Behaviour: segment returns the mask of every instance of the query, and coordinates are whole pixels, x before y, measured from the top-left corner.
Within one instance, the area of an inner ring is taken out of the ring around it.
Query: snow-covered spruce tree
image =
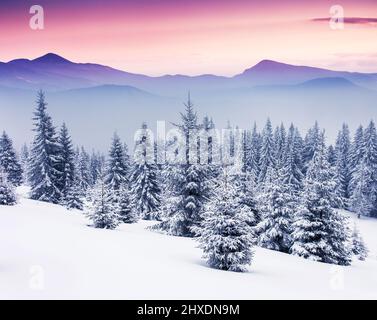
[[[95,152],[93,151],[90,157],[90,165],[89,165],[91,185],[94,186],[97,181],[98,177],[104,172],[105,161],[105,157],[101,154],[99,152]]]
[[[167,171],[168,173],[166,160],[167,146],[170,142],[166,142],[164,137],[157,137],[156,140],[157,148],[155,151],[155,159],[158,171],[157,172],[157,180],[161,190],[160,193],[160,203],[157,210],[154,215],[154,219],[158,221],[162,221],[164,217],[169,216],[170,212],[170,208],[168,205],[170,202],[172,195],[172,191],[170,189],[169,181]],[[160,225],[158,224],[149,228],[153,230],[160,231]],[[132,163],[131,169],[133,165]]]
[[[253,214],[248,222],[250,226],[254,226],[259,223],[261,219],[261,215],[258,206],[257,194],[258,172],[258,164],[256,161],[256,155],[252,154],[257,151],[253,150],[253,148],[256,147],[254,139],[254,130],[251,134],[249,139],[246,139],[246,131],[243,137],[243,149],[244,153],[242,171],[242,178],[238,180],[242,183],[240,185],[238,182],[239,202],[241,207],[246,206],[249,211]]]
[[[352,235],[352,252],[359,260],[364,261],[368,256],[368,250],[362,238],[358,229],[357,228],[356,224],[355,223]]]
[[[130,156],[128,147],[126,143],[124,141],[123,146],[123,153],[124,157],[123,161],[125,165],[126,169],[126,176],[128,181],[129,181],[129,177],[131,168],[131,164],[132,162]]]
[[[229,133],[229,156],[232,157],[234,156],[235,136],[234,138],[234,128],[231,124],[229,120],[228,119],[226,129]],[[223,152],[225,151],[223,150],[222,150]]]
[[[181,198],[180,193],[181,192],[180,188],[184,180],[183,171],[180,165],[180,159],[177,145],[179,145],[177,136],[172,136],[165,142],[163,151],[166,157],[165,162],[166,163],[160,164],[158,179],[161,186],[161,201],[155,219],[163,222],[151,227],[152,230],[162,231],[176,236],[181,229],[179,221],[184,221],[184,217],[177,212]],[[159,150],[160,154],[159,157],[161,157],[161,150]],[[162,145],[161,141],[159,145]]]
[[[59,184],[60,191],[62,196],[62,203],[66,203],[66,197],[70,188],[73,184],[75,172],[74,171],[74,152],[71,139],[69,135],[68,130],[64,122],[59,133],[58,142],[60,146],[58,156],[58,169],[61,173]]]
[[[304,176],[302,172],[303,168],[302,159],[302,142],[301,137],[297,128],[294,128],[293,123],[289,129],[288,135],[281,167],[280,173],[283,184],[287,186],[290,190],[291,194],[297,195],[302,189]]]
[[[348,192],[350,196],[351,198],[352,196],[354,187],[356,186],[353,184],[358,182],[353,178],[357,169],[363,158],[364,133],[364,128],[360,125],[357,129],[354,136],[351,146],[349,161],[349,165],[351,177],[349,185],[349,188]]]
[[[265,179],[267,172],[270,167],[274,168],[275,166],[276,159],[274,158],[275,150],[273,135],[272,131],[272,127],[270,119],[268,119],[262,134],[262,138],[260,158],[260,163],[259,168],[260,170],[258,179],[259,183],[263,183]]]
[[[295,212],[296,204],[294,196],[289,184],[285,184],[279,171],[270,167],[267,172],[266,178],[259,198],[259,203],[262,219],[256,228],[256,233],[258,236],[258,245],[268,249],[284,252],[288,253],[291,246],[291,227]]]
[[[312,159],[314,155],[314,153],[317,147],[318,143],[320,143],[320,135],[321,135],[319,126],[317,122],[318,121],[316,121],[313,127],[309,129],[306,135],[304,140],[303,157],[302,156],[303,162],[303,172],[305,175],[309,165],[309,163]]]
[[[259,171],[260,156],[261,142],[261,138],[259,133],[258,133],[256,124],[254,122],[254,124],[250,139],[250,144],[246,154],[247,171],[249,175],[255,184],[255,185],[258,183]]]
[[[176,209],[178,206],[180,197],[176,195],[178,194],[176,188],[175,181],[171,179],[172,172],[177,167],[174,167],[169,164],[164,164],[160,172],[159,180],[161,187],[161,201],[157,212],[154,219],[164,222],[158,224],[151,227],[152,230],[163,231],[173,235],[177,234],[176,230],[174,229],[177,225],[173,219],[173,217],[179,217],[176,213]],[[182,217],[182,221],[184,221],[183,216]],[[177,229],[180,230],[180,228]]]
[[[77,148],[75,154],[75,173],[77,176],[78,180],[81,190],[85,193],[88,189],[88,188],[92,186],[92,180],[90,168],[90,158],[84,147],[81,147],[81,149]]]
[[[332,145],[328,145],[330,146],[327,149],[327,159],[331,167],[335,167],[336,163],[336,153],[334,147]]]
[[[203,251],[203,256],[211,267],[224,270],[239,272],[243,272],[247,270],[247,266],[251,263],[253,255],[252,245],[255,240],[252,228],[247,224],[244,216],[247,212],[240,211],[237,205],[237,191],[229,181],[225,168],[223,173],[220,177],[220,182],[218,187],[212,198],[205,206],[204,220],[198,226],[193,228],[198,238],[199,246]]]
[[[350,149],[350,154],[349,159],[350,167],[351,169],[356,167],[361,161],[363,157],[363,153],[364,135],[364,130],[362,126],[360,125],[357,129],[354,136]]]
[[[23,172],[16,153],[13,147],[12,141],[9,137],[4,130],[0,138],[0,164],[6,172],[8,181],[14,185],[19,187],[23,181]]]
[[[177,209],[183,213],[184,221],[182,232],[182,236],[191,236],[193,235],[189,228],[199,223],[202,219],[201,213],[208,194],[207,173],[205,169],[206,168],[199,164],[190,164],[185,167],[184,171],[184,175],[185,179],[182,186],[181,193],[182,197]]]
[[[156,164],[154,161],[154,142],[148,129],[146,123],[143,123],[141,129],[139,130],[135,139],[134,163],[130,177],[130,181],[133,206],[142,219],[149,220],[154,219],[154,215],[158,210],[160,202],[160,196],[161,190],[158,184],[157,173],[158,169]]]
[[[15,193],[13,185],[10,184],[7,179],[7,175],[4,169],[0,166],[0,205],[13,205],[17,202]]]
[[[132,205],[131,198],[130,190],[126,184],[123,184],[120,189],[119,191],[118,206],[118,210],[119,220],[124,223],[132,223],[137,222],[138,218],[138,214],[135,211]]]
[[[336,185],[334,191],[336,195],[340,200],[336,207],[343,208],[347,208],[348,206],[349,193],[348,193],[351,176],[349,164],[350,156],[350,150],[351,146],[349,130],[347,125],[343,123],[342,129],[339,133],[336,142],[335,151],[336,155],[335,170],[335,179]]]
[[[275,155],[274,155],[276,166],[277,168],[281,168],[284,164],[285,153],[285,149],[287,141],[287,134],[284,126],[282,122],[281,125],[275,128],[274,137]]]
[[[304,141],[301,136],[300,132],[296,126],[295,129],[295,135],[294,133],[295,138],[296,139],[294,139],[297,151],[301,154],[301,161],[303,161],[302,156],[303,151],[304,147]],[[301,164],[302,166],[304,165],[302,164]]]
[[[165,165],[166,167],[165,161],[166,143],[162,140],[156,141],[155,146],[155,159],[157,170],[156,174],[157,178],[157,183],[160,188],[160,202],[157,211],[154,212],[154,219],[158,221],[162,221],[162,217],[167,215],[169,213],[165,209],[165,205],[169,199],[170,192],[166,189],[168,188],[166,181],[165,172]]]
[[[118,135],[114,133],[111,146],[109,153],[105,182],[109,188],[111,188],[114,192],[118,192],[122,185],[128,182],[128,169],[125,162],[125,156],[123,146]]]
[[[261,218],[260,210],[259,210],[257,198],[257,189],[256,178],[249,166],[248,159],[248,154],[250,141],[248,138],[248,132],[244,130],[241,134],[241,144],[242,146],[241,153],[235,154],[234,163],[228,166],[226,170],[229,182],[235,189],[237,193],[237,197],[235,199],[235,204],[239,209],[239,211],[245,212],[244,216],[247,222],[250,226],[255,227],[260,222]],[[218,181],[214,181],[212,185],[216,187],[218,185]]]
[[[20,157],[20,164],[22,169],[23,175],[23,182],[24,184],[28,184],[29,182],[28,174],[29,168],[28,170],[29,160],[29,149],[27,145],[25,144],[23,144],[22,148],[21,146]]]
[[[64,199],[64,203],[63,203],[69,210],[74,209],[83,210],[84,206],[83,197],[84,196],[82,191],[80,187],[79,181],[75,178],[71,183],[67,185],[67,189],[65,198]]]
[[[215,127],[215,125],[212,118],[211,118],[207,115],[205,115],[203,119],[203,129],[206,130],[214,129]]]
[[[257,188],[253,180],[246,174],[246,178],[242,186],[238,185],[238,196],[237,200],[238,202],[239,210],[245,212],[244,216],[249,226],[254,227],[262,220],[262,215],[258,203],[258,198]]]
[[[353,210],[356,209],[359,214],[370,216],[377,216],[377,134],[375,125],[372,120],[366,129],[365,129],[362,149],[363,157],[353,174],[351,183],[353,187],[351,201]]]
[[[371,173],[365,162],[361,161],[357,166],[353,174],[352,183],[353,187],[352,188],[352,194],[350,200],[350,206],[353,211],[357,213],[359,219],[362,216],[368,216],[373,209],[373,201],[371,200],[369,190]]]
[[[344,198],[341,193],[339,188],[340,182],[338,181],[340,181],[339,177],[337,173],[336,166],[333,167],[329,164],[330,175],[332,180],[334,183],[334,187],[332,200],[331,205],[334,208],[344,208],[348,200]]]
[[[199,160],[202,165],[206,167],[209,179],[216,179],[220,172],[220,168],[219,164],[221,156],[220,147],[220,138],[215,133],[214,128],[215,130],[215,125],[212,119],[207,116],[205,116],[203,120],[202,128],[205,135],[200,142],[204,144],[200,144],[201,151],[200,149],[199,155],[200,159]],[[207,151],[207,157],[204,156]]]
[[[59,187],[59,182],[61,178],[61,173],[58,166],[59,150],[60,146],[58,142],[52,120],[46,110],[47,102],[46,104],[44,94],[41,90],[38,94],[37,105],[36,111],[34,113],[34,129],[35,135],[30,154],[29,177],[31,189],[31,199],[54,203],[58,203],[61,197],[61,193]]]
[[[330,166],[326,158],[324,139],[324,133],[322,133],[313,157],[309,164],[307,174],[304,183],[304,189],[297,212],[297,216],[293,226],[292,238],[293,242],[291,249],[292,254],[300,256],[311,260],[340,265],[349,265],[351,261],[350,251],[347,244],[349,239],[349,230],[347,226],[347,219],[339,212],[331,207],[334,187],[334,182],[331,175]]]
[[[117,203],[114,202],[112,195],[112,191],[108,189],[104,181],[104,177],[100,177],[97,182],[93,189],[91,190],[92,194],[91,196],[92,200],[86,209],[87,216],[91,220],[93,225],[95,228],[110,229],[115,229],[119,225],[120,221],[118,211]]]
[[[203,205],[207,200],[209,196],[210,185],[206,166],[201,165],[195,155],[199,147],[197,137],[197,133],[200,127],[197,122],[197,116],[189,96],[188,101],[185,105],[185,112],[181,114],[182,123],[175,125],[179,130],[182,141],[178,141],[177,136],[172,144],[167,146],[168,150],[167,155],[171,155],[172,159],[168,158],[168,164],[165,168],[165,174],[169,182],[171,193],[171,201],[169,204],[170,212],[164,218],[163,222],[155,227],[170,234],[180,236],[185,236],[192,237],[194,235],[190,228],[197,225],[202,221],[202,215]],[[178,148],[182,152],[175,152]],[[172,147],[175,151],[169,149]]]

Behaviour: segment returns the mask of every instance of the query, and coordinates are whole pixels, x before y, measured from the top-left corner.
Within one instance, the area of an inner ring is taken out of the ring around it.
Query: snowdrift
[[[195,240],[164,235],[145,229],[152,223],[143,221],[130,225],[124,224],[114,231],[90,228],[85,217],[80,211],[68,211],[60,206],[25,199],[25,189],[21,188],[19,192],[19,204],[10,207],[0,206],[0,299],[294,299],[377,299],[377,220],[365,218],[359,220],[349,213],[351,220],[355,220],[370,251],[369,258],[364,262],[356,261],[349,267],[342,267],[313,262],[289,255],[258,248],[255,253],[254,260],[247,273],[238,273],[215,270],[208,267],[201,258],[201,253]]]

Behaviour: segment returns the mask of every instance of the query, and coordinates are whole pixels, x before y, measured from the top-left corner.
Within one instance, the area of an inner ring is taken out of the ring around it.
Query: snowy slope
[[[123,225],[114,231],[93,229],[87,226],[88,222],[80,212],[70,212],[59,206],[29,200],[20,195],[20,203],[13,207],[0,207],[0,298],[65,299],[89,299],[93,298],[114,299],[258,299],[266,298],[329,299],[345,298],[350,299],[377,299],[377,220],[363,219],[357,222],[371,252],[371,256],[364,262],[355,261],[351,267],[340,267],[307,261],[301,258],[257,248],[253,262],[248,273],[235,273],[209,269],[201,258],[201,251],[197,248],[194,240],[168,236],[144,230],[149,223],[143,221],[133,225]]]

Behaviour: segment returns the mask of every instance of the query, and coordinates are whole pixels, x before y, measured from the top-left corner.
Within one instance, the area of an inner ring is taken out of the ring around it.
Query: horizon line
[[[236,73],[232,75],[223,75],[212,73],[203,73],[192,75],[188,75],[183,73],[179,73],[169,74],[169,73],[157,75],[152,75],[145,73],[132,72],[114,67],[110,66],[110,65],[92,62],[77,62],[65,57],[66,56],[53,52],[48,52],[42,55],[32,58],[15,58],[8,61],[4,62],[0,60],[0,63],[7,64],[19,60],[26,60],[31,62],[49,55],[53,55],[74,64],[89,64],[98,65],[109,68],[119,71],[132,74],[146,76],[153,78],[157,78],[171,76],[182,76],[191,78],[193,77],[210,76],[214,76],[228,78],[232,78],[238,75],[240,75],[252,68],[264,62],[270,62],[282,65],[285,65],[297,67],[305,67],[337,72],[359,73],[362,74],[376,74],[377,72],[364,72],[358,71],[340,70],[336,70],[329,68],[303,64],[295,64],[269,59],[263,59],[253,65],[247,67],[240,72]]]

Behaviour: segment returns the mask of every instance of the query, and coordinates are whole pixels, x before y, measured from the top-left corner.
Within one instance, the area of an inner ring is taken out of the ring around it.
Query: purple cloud
[[[377,18],[371,18],[353,17],[344,17],[344,23],[353,24],[373,25],[377,24]],[[311,19],[311,21],[318,22],[327,22],[331,20],[333,18],[327,17],[325,18],[317,18]]]

